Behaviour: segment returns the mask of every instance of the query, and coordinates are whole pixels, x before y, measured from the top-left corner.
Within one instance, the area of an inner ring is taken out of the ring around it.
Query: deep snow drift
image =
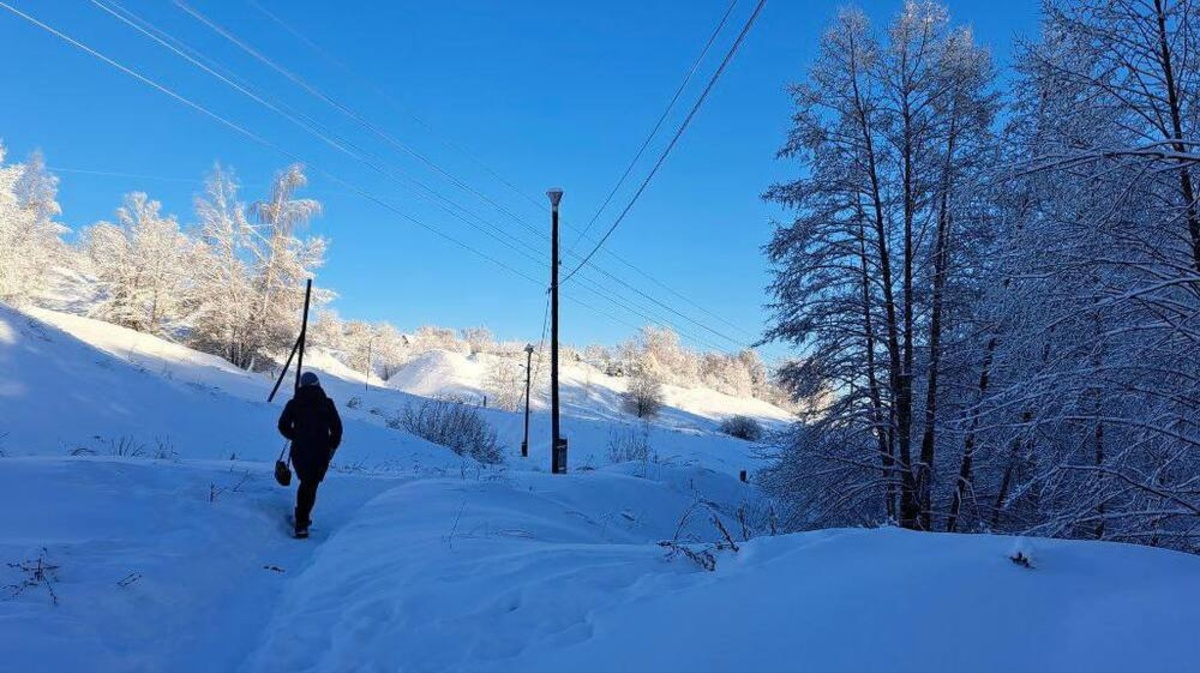
[[[272,428],[281,403],[264,403],[270,382],[189,350],[92,321],[39,311],[33,318],[0,308],[0,509],[0,561],[26,567],[0,566],[0,625],[0,671],[628,670],[633,671],[815,670],[1186,671],[1200,662],[1200,558],[1128,545],[923,534],[888,529],[828,531],[772,537],[769,504],[735,472],[756,467],[753,446],[711,433],[695,405],[647,432],[659,459],[613,464],[606,453],[610,434],[639,429],[615,422],[604,405],[568,418],[573,471],[565,476],[545,474],[546,418],[535,414],[534,456],[525,460],[512,455],[522,419],[516,414],[485,412],[511,447],[506,467],[489,469],[385,425],[384,417],[413,398],[398,390],[364,387],[334,363],[318,360],[327,387],[347,416],[347,441],[319,497],[312,540],[290,540],[284,519],[294,493],[275,485],[268,469],[281,443]],[[669,539],[716,560],[713,572],[657,544]],[[1007,558],[1018,545],[1033,555],[1034,569],[1019,567]],[[138,457],[112,455],[121,447],[141,449]]]

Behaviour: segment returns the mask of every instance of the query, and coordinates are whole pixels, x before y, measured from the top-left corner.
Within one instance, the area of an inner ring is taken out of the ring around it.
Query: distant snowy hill
[[[458,395],[478,400],[487,394],[485,382],[489,365],[500,358],[495,355],[482,353],[470,356],[443,350],[432,350],[419,356],[399,369],[387,382],[387,386],[412,394],[432,397]],[[722,420],[732,415],[752,416],[768,423],[785,423],[795,418],[792,414],[766,402],[752,398],[740,398],[704,388],[684,388],[672,385],[663,385],[666,409],[654,423],[682,428],[712,429]],[[627,419],[630,415],[622,410],[621,395],[627,390],[628,378],[607,376],[595,367],[583,362],[564,361],[561,368],[561,382],[563,413],[585,418],[606,419]],[[548,404],[544,394],[534,397],[533,408],[547,408]],[[547,355],[545,362],[533,366],[546,378],[549,364]]]
[[[425,395],[479,395],[487,359],[434,351],[410,363],[385,386],[367,382],[325,353],[308,358],[347,419],[346,441],[318,498],[312,540],[290,540],[284,519],[294,493],[273,483],[270,466],[282,444],[273,427],[283,399],[265,402],[272,380],[171,343],[92,320],[46,311],[18,312],[0,305],[0,507],[8,514],[0,519],[0,671],[313,671],[346,670],[491,671],[1189,671],[1200,661],[1200,557],[1127,545],[869,530],[838,530],[774,536],[771,502],[735,475],[760,466],[753,445],[712,431],[728,413],[751,413],[768,422],[786,420],[786,412],[705,391],[669,389],[662,421],[643,427],[618,409],[622,382],[573,363],[566,368],[565,432],[571,439],[570,474],[548,475],[548,416],[540,407],[533,415],[531,457],[518,457],[522,414],[481,409],[507,446],[506,465],[489,468],[389,426],[385,419]],[[642,432],[653,453],[646,460],[614,461],[609,445]],[[1017,548],[1032,556],[1032,570],[1009,561]]]

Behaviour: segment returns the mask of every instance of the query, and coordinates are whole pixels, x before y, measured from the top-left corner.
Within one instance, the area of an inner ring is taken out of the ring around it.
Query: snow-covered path
[[[53,606],[44,587],[29,587],[14,599],[0,603],[0,650],[18,655],[0,666],[10,670],[142,670],[147,671],[232,670],[254,645],[288,579],[300,573],[328,533],[347,523],[361,506],[396,481],[339,475],[321,491],[320,521],[310,545],[287,538],[284,516],[290,509],[291,493],[277,486],[263,463],[201,464],[103,458],[9,458],[0,474],[0,559],[12,563],[44,556],[56,566],[58,605]],[[25,575],[7,567],[2,584],[19,583]]]
[[[564,477],[532,474],[422,478],[333,474],[321,493],[312,540],[290,540],[282,520],[292,493],[273,484],[265,464],[228,464],[94,458],[9,458],[0,471],[0,507],[19,515],[0,518],[0,558],[10,562],[44,556],[57,570],[58,606],[40,585],[0,603],[0,671],[329,671],[333,670],[496,671],[852,671],[1190,671],[1200,659],[1200,560],[1188,555],[1134,546],[1061,541],[1034,541],[1032,571],[1009,562],[1013,539],[978,535],[930,535],[893,530],[842,530],[755,539],[717,554],[717,572],[706,572],[683,557],[669,559],[655,541],[675,536],[681,514],[692,509],[695,493],[669,485],[704,479],[703,472],[652,481],[617,469]],[[714,539],[709,508],[684,523],[680,538]],[[736,504],[732,488],[710,504],[719,511]],[[22,572],[5,567],[3,584],[20,581]]]

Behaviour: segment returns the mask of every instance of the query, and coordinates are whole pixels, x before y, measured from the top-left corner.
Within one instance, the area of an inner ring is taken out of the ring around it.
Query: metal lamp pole
[[[528,457],[529,428],[530,410],[531,363],[531,360],[534,349],[533,344],[528,344],[524,349],[527,355],[525,399],[524,428],[524,437],[521,447],[521,453],[522,457]]]

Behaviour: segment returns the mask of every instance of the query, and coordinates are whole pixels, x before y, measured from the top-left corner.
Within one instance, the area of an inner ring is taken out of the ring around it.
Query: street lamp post
[[[530,408],[531,365],[531,360],[534,349],[533,344],[528,344],[524,349],[527,355],[526,377],[525,398],[524,429],[524,438],[521,445],[521,453],[522,457],[528,457],[529,428]]]
[[[563,193],[562,188],[551,188],[547,193],[552,206],[552,237],[551,302],[552,325],[551,338],[551,394],[552,440],[551,448],[552,464],[552,474],[566,473],[566,440],[561,438],[559,414],[560,405],[559,394],[559,289],[558,285],[559,273],[559,206]]]

